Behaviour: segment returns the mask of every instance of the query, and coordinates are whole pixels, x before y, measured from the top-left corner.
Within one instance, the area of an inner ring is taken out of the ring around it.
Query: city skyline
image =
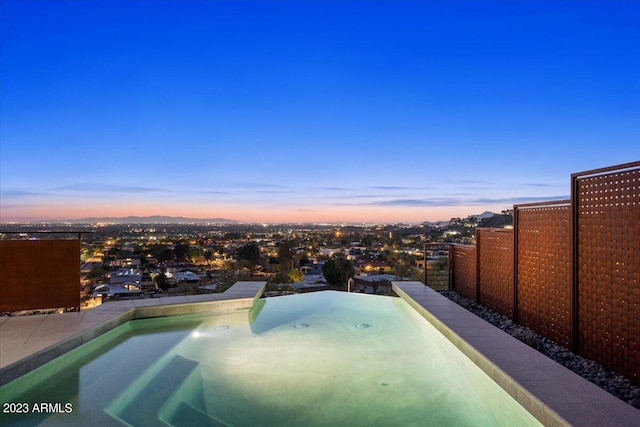
[[[0,222],[157,215],[229,219],[242,222],[364,222],[375,223],[435,221],[512,208],[512,204],[568,198],[571,173],[640,160],[640,59],[638,54],[640,5],[629,1],[544,2],[472,1],[135,1],[2,1],[0,19]]]

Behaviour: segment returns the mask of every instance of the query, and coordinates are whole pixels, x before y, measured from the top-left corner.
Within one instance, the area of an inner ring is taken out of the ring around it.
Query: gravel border
[[[640,387],[633,385],[630,380],[615,372],[607,369],[598,363],[575,354],[564,347],[522,325],[515,323],[506,316],[502,315],[452,291],[440,291],[441,294],[481,318],[516,338],[572,371],[634,407],[640,410]]]

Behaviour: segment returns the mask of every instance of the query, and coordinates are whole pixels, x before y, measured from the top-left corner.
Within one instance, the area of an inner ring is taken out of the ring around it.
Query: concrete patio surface
[[[420,282],[392,282],[393,290],[413,307],[488,375],[542,423],[546,426],[557,426],[570,425],[584,427],[605,427],[640,426],[640,411],[595,385],[455,303]]]

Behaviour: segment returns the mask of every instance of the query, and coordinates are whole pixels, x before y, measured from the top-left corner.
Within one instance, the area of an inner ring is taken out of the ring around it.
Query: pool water
[[[1,402],[24,402],[32,406],[42,402],[61,404],[46,413],[2,414],[1,425],[49,425],[216,426],[531,426],[540,424],[525,410],[404,301],[397,298],[326,291],[261,300],[252,310],[221,314],[157,318],[131,321],[0,389]]]

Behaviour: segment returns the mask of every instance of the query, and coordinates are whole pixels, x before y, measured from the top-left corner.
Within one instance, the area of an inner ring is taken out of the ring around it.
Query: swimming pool
[[[537,421],[406,303],[398,298],[326,291],[260,300],[253,309],[222,314],[157,318],[131,321],[45,365],[0,389],[3,402],[26,403],[29,414],[3,414],[3,421],[21,425],[164,425],[266,426],[270,425],[429,426],[513,426],[540,425]],[[45,412],[34,412],[32,408],[44,403]]]

